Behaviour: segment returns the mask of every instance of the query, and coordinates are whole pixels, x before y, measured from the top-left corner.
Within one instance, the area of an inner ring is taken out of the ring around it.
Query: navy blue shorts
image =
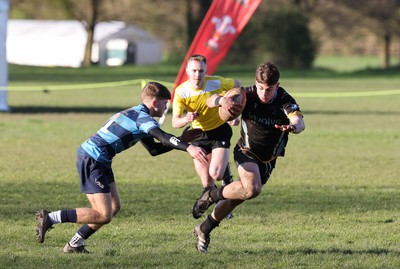
[[[275,167],[276,162],[276,158],[267,163],[263,162],[257,158],[252,154],[249,152],[244,153],[237,144],[233,150],[234,160],[237,167],[241,164],[247,162],[251,162],[257,164],[259,168],[259,172],[261,177],[262,185],[266,184],[272,172]]]
[[[113,172],[110,165],[106,165],[102,163],[98,162],[91,158],[78,154],[76,162],[77,169],[80,176],[80,188],[82,193],[90,194],[99,193],[110,193],[110,184],[115,181]]]

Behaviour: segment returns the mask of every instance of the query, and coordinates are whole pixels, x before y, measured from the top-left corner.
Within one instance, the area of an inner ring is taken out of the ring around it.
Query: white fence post
[[[7,92],[8,76],[8,67],[6,53],[7,24],[8,20],[9,4],[10,4],[9,0],[0,0],[0,111],[10,111],[10,108],[8,106],[8,96]]]

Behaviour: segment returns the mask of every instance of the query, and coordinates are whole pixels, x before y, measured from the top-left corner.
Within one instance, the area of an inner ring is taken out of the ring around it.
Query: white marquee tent
[[[86,42],[86,32],[81,22],[77,21],[12,20],[8,20],[7,39],[7,59],[8,63],[38,66],[55,66],[78,67],[82,64]],[[92,61],[97,62],[102,65],[117,65],[128,63],[140,65],[145,64],[160,63],[162,56],[162,43],[142,29],[133,25],[128,25],[122,22],[101,22],[96,25],[94,36],[94,40],[92,56]]]

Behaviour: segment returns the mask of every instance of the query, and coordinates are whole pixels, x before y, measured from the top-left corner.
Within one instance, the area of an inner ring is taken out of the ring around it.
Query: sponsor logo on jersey
[[[268,118],[262,117],[258,117],[249,113],[249,115],[248,115],[250,120],[260,125],[270,126],[274,126],[276,124],[281,124],[281,119]]]

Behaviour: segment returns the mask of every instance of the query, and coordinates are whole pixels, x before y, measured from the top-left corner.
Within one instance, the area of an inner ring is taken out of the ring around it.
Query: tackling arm
[[[163,131],[159,128],[153,128],[149,133],[152,137],[143,138],[141,141],[142,144],[146,149],[152,156],[156,156],[170,151],[173,149],[177,149],[179,150],[186,151],[189,145],[184,142],[180,142],[179,138],[176,137]],[[155,141],[154,138],[160,141],[161,143]]]
[[[142,145],[143,145],[150,154],[151,156],[155,156],[168,152],[172,150],[173,149],[165,146],[161,143],[156,142],[153,137],[146,137],[141,140]]]
[[[153,128],[149,133],[152,137],[144,139],[142,139],[142,143],[152,156],[155,156],[169,151],[173,149],[181,150],[186,151],[195,159],[199,161],[204,164],[207,164],[208,160],[205,152],[202,148],[194,146],[182,141],[178,138],[170,134],[165,132],[159,128]],[[153,137],[162,142],[158,143],[154,141]]]

